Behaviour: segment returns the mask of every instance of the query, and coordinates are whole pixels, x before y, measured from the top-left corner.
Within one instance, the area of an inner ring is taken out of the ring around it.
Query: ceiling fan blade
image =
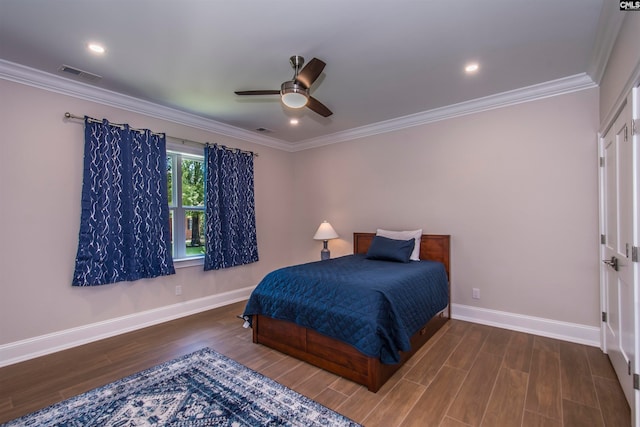
[[[235,94],[238,95],[279,95],[281,91],[277,90],[252,90],[250,91],[236,91]]]
[[[314,57],[307,65],[305,65],[295,79],[307,88],[309,88],[322,72],[326,64],[326,63]]]
[[[328,117],[332,115],[334,113],[326,107],[326,106],[316,99],[314,97],[310,96],[306,105],[308,108],[324,117]]]

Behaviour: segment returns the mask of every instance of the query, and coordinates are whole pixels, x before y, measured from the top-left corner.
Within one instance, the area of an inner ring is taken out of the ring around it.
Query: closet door
[[[637,372],[638,347],[638,311],[637,264],[635,260],[638,243],[638,215],[636,195],[638,191],[637,135],[632,134],[632,96],[630,95],[622,110],[600,142],[601,158],[601,210],[602,214],[601,233],[601,277],[603,316],[603,330],[604,347],[615,370],[632,411],[632,416],[637,418],[637,407],[638,391],[634,389],[634,376]]]

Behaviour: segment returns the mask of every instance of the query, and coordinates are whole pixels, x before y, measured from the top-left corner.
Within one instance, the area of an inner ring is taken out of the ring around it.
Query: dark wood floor
[[[236,316],[242,312],[243,302],[6,367],[0,369],[0,423],[4,422],[163,362],[207,346],[369,427],[416,426],[509,426],[630,426],[630,411],[608,359],[599,349],[521,333],[454,320],[449,321],[376,395],[356,384],[251,342],[251,331],[243,328]]]

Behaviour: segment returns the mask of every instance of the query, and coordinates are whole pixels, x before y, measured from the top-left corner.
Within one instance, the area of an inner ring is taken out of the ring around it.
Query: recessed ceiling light
[[[105,49],[102,45],[95,43],[90,43],[88,46],[89,50],[93,52],[98,54],[102,54],[105,53]]]
[[[479,64],[477,63],[470,63],[465,67],[465,71],[468,73],[472,73],[476,72],[479,68]]]
[[[295,119],[291,119],[290,122],[291,125],[297,125],[299,122],[299,120],[294,118]]]

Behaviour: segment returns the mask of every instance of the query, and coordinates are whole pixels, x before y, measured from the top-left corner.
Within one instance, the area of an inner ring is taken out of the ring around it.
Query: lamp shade
[[[331,225],[331,224],[326,221],[323,221],[318,228],[313,238],[316,240],[327,240],[334,239],[339,237]]]

